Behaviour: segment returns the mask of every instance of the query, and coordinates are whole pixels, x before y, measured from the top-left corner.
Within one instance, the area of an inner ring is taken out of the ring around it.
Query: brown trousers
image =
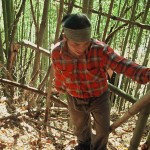
[[[109,91],[107,91],[102,94],[102,95],[98,97],[86,98],[87,99],[77,98],[73,97],[68,94],[67,93],[68,107],[70,115],[71,121],[72,122],[75,136],[77,136],[77,140],[79,144],[88,145],[90,150],[104,150],[108,149],[106,147],[108,141],[110,122],[110,110],[109,95]],[[93,132],[92,134],[91,125],[91,114],[94,119],[94,128],[96,132],[95,135]]]

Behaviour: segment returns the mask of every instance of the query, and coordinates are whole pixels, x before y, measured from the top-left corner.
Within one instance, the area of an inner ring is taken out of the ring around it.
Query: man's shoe
[[[90,145],[86,145],[80,144],[76,146],[75,145],[74,150],[90,150]]]

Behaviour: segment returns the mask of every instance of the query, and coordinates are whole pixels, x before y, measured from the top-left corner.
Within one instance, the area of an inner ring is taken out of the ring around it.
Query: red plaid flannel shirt
[[[55,76],[54,82],[55,86],[58,91],[62,89],[69,93],[71,96],[81,98],[87,98],[100,96],[103,93],[108,89],[107,78],[107,74],[106,70],[109,68],[120,74],[121,73],[125,74],[128,77],[138,82],[139,83],[144,84],[150,81],[150,68],[147,68],[139,65],[123,57],[116,54],[113,49],[104,43],[99,41],[95,40],[92,39],[92,42],[89,48],[86,50],[84,55],[79,58],[77,58],[68,53],[67,47],[65,42],[63,41],[60,42],[56,44],[53,50],[51,55],[54,69],[54,78]]]

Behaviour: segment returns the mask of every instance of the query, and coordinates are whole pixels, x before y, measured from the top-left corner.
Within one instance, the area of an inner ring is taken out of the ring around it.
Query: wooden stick
[[[26,90],[29,90],[38,94],[40,94],[46,96],[46,93],[33,87],[27,86],[29,85],[25,85],[9,80],[0,78],[0,82],[10,85],[22,88]]]
[[[7,116],[0,117],[0,121],[1,121],[12,118],[24,115],[25,114],[29,114],[33,112],[43,112],[46,110],[44,109],[38,110],[34,109],[30,112],[27,110],[23,111],[10,114],[6,115]]]
[[[67,134],[73,135],[73,134],[67,131],[65,131],[63,130],[50,125],[41,121],[37,121],[37,120],[25,117],[24,119],[25,119],[29,121],[37,124],[46,126],[59,131],[62,132],[63,132]]]

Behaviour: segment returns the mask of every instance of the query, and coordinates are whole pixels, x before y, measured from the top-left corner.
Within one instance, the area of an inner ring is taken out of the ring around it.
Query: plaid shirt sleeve
[[[150,82],[150,68],[147,68],[143,66],[137,64],[132,61],[125,58],[116,54],[112,48],[108,46],[107,46],[105,47],[104,48],[104,63],[106,68],[110,68],[120,74],[121,73],[134,80],[135,81],[136,81],[141,84],[145,84],[149,82]]]

